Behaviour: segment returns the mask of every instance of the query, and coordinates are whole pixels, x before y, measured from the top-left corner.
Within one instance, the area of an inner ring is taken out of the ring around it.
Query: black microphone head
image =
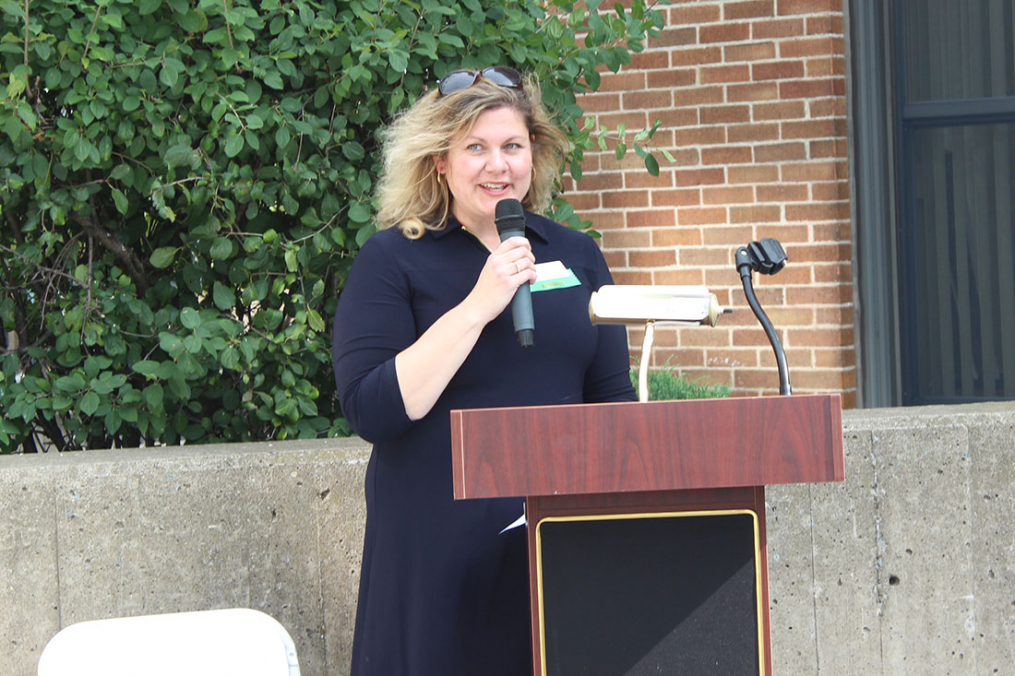
[[[495,222],[497,226],[498,233],[502,235],[507,231],[516,231],[520,230],[524,233],[525,221],[525,216],[523,208],[521,204],[517,199],[509,198],[498,201],[495,207]]]

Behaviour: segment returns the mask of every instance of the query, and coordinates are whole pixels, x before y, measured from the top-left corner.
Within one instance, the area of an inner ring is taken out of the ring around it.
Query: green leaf
[[[99,395],[92,391],[88,391],[82,398],[79,403],[79,408],[82,413],[89,416],[93,415],[97,410],[101,402],[100,401]]]
[[[127,214],[129,207],[128,201],[124,193],[120,190],[116,188],[111,188],[111,191],[116,209],[123,215]]]
[[[171,167],[185,165],[194,166],[199,162],[199,158],[196,152],[190,147],[189,143],[175,145],[167,149],[164,156],[164,160],[167,165]]]
[[[655,157],[651,154],[647,154],[644,160],[645,166],[649,174],[653,176],[658,176],[660,169],[658,162]]]
[[[225,153],[227,157],[232,158],[239,154],[243,150],[244,142],[243,135],[235,134],[227,138],[224,148]]]
[[[199,327],[202,322],[199,312],[196,309],[189,307],[182,309],[180,316],[180,321],[185,328],[193,330]]]
[[[235,306],[236,302],[235,296],[231,290],[221,283],[216,281],[213,287],[213,300],[216,306],[222,310],[230,310]]]
[[[163,247],[157,249],[151,254],[150,261],[154,268],[163,269],[169,267],[172,263],[178,249],[174,247]]]
[[[234,254],[235,246],[231,239],[224,237],[219,237],[215,239],[210,251],[211,257],[216,260],[225,260],[229,258]]]

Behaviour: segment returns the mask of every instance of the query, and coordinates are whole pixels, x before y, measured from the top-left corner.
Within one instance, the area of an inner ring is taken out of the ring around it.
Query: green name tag
[[[530,285],[531,292],[536,292],[560,289],[568,288],[581,285],[580,281],[571,269],[567,269],[567,273],[565,276],[538,281]]]

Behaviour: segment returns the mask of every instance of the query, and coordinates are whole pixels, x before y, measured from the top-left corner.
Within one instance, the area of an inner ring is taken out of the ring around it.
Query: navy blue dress
[[[449,412],[453,409],[634,400],[625,330],[618,326],[592,326],[587,309],[590,292],[612,281],[601,253],[591,237],[527,213],[527,231],[537,263],[560,261],[582,282],[579,286],[532,293],[536,344],[525,349],[518,346],[509,308],[484,328],[477,343],[428,416],[414,423],[406,415],[395,375],[394,358],[472,290],[490,252],[453,219],[440,231],[429,231],[419,240],[408,240],[396,228],[378,232],[361,248],[339,300],[334,329],[334,366],[342,410],[354,431],[374,445],[366,476],[367,519],[352,665],[352,676],[526,676],[531,673],[526,541],[524,527],[500,532],[522,515],[523,499],[453,501]]]

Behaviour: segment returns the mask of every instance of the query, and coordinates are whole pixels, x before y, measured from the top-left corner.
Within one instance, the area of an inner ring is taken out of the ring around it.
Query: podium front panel
[[[542,518],[535,526],[538,610],[543,675],[597,674],[603,676],[637,676],[643,674],[674,674],[731,676],[764,674],[766,642],[763,630],[762,549],[758,515],[750,509],[555,517]]]

